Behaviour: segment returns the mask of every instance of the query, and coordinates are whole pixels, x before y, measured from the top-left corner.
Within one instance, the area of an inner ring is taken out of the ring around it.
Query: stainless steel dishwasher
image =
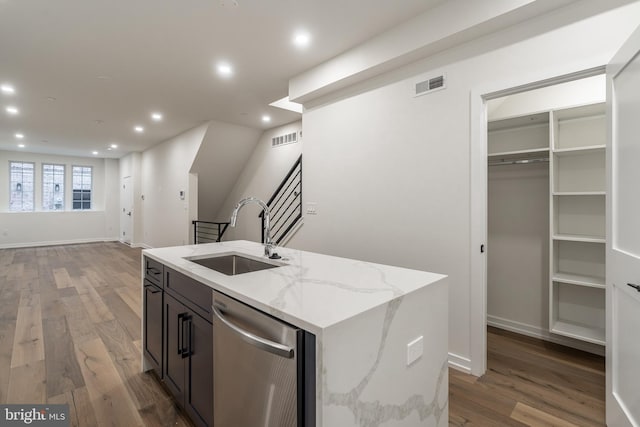
[[[214,427],[309,427],[315,425],[315,337],[214,290],[213,297],[213,333]]]

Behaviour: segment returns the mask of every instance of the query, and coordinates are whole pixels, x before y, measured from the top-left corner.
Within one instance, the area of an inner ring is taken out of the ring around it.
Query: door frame
[[[470,96],[470,328],[470,349],[469,372],[475,376],[481,376],[486,372],[487,358],[487,263],[486,250],[481,254],[480,247],[487,248],[488,224],[488,203],[487,130],[487,102],[493,99],[593,76],[604,74],[606,64],[556,76],[526,76],[506,81],[489,83],[472,90]]]

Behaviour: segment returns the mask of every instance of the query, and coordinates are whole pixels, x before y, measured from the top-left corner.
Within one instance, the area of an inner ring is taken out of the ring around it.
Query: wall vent
[[[298,141],[297,134],[297,132],[294,132],[286,134],[275,137],[272,138],[272,147],[278,147],[284,145],[295,143]]]
[[[439,90],[446,88],[445,84],[444,75],[434,77],[415,83],[413,96],[419,96]]]

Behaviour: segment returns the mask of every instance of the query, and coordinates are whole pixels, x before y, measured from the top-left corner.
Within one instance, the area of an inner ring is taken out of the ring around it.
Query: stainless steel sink
[[[273,264],[242,256],[237,254],[227,254],[225,255],[220,255],[204,257],[200,258],[196,257],[184,258],[190,261],[219,272],[230,276],[268,269],[282,266],[278,264]]]

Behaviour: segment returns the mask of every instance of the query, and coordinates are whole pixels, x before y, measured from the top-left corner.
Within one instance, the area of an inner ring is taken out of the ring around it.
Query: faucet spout
[[[271,237],[270,222],[270,210],[266,203],[255,197],[248,197],[239,201],[233,210],[230,221],[231,227],[235,227],[237,223],[237,215],[241,208],[247,204],[252,203],[256,203],[263,209],[265,245],[265,255],[270,258],[275,259],[281,258],[278,254],[274,252],[276,246],[273,242]]]

